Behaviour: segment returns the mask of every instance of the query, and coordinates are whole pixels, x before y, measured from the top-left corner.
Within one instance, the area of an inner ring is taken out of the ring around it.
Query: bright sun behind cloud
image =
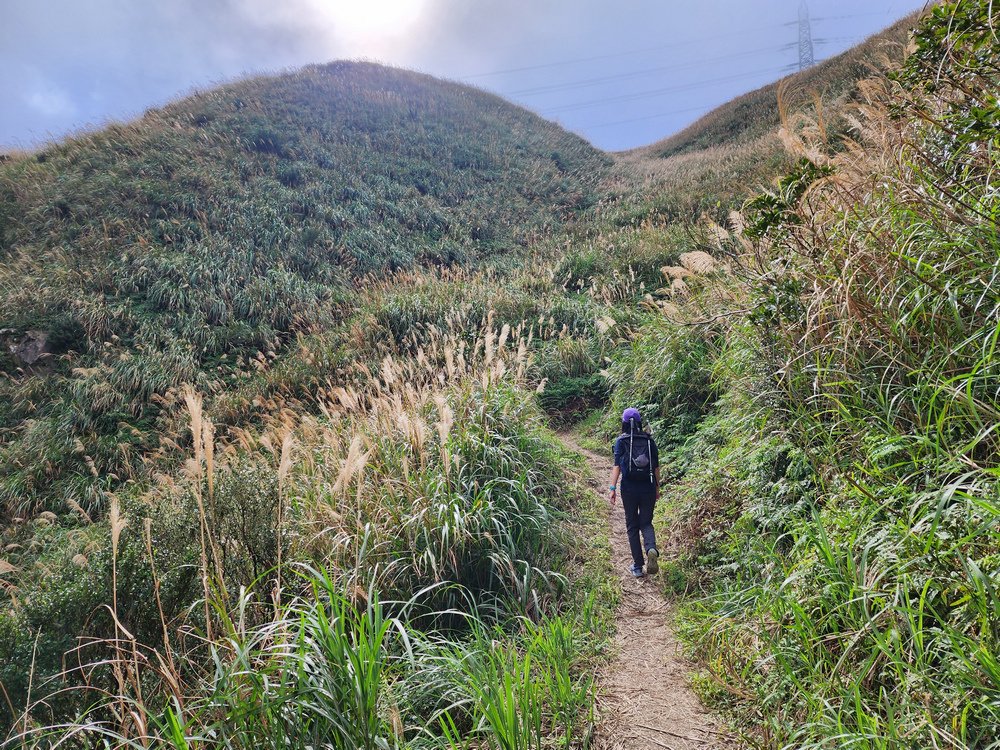
[[[427,5],[427,0],[310,0],[319,20],[328,27],[335,38],[353,54],[383,53],[389,51],[391,40],[396,40],[417,22]]]

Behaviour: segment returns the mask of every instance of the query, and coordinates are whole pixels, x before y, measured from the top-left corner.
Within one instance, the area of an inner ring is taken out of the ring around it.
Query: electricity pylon
[[[800,71],[812,66],[814,63],[814,52],[811,31],[811,26],[808,7],[806,3],[802,2],[799,7],[799,69]]]

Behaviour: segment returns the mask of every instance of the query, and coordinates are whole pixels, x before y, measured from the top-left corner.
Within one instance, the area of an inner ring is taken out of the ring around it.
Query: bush
[[[715,334],[712,330],[702,327],[680,327],[659,316],[653,316],[641,327],[627,350],[621,353],[608,368],[607,377],[611,387],[611,414],[606,427],[608,435],[616,434],[621,424],[617,417],[628,407],[638,407],[648,428],[655,435],[662,452],[668,452],[680,445],[694,430],[702,418],[709,412],[716,397],[712,382],[711,365]]]

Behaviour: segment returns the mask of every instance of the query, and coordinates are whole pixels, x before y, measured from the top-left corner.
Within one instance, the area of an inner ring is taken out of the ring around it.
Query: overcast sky
[[[413,68],[490,89],[559,122],[604,149],[618,150],[647,144],[676,131],[716,105],[787,74],[798,66],[798,0],[348,0],[0,0],[0,147],[28,147],[113,120],[124,120],[187,92],[250,73],[279,70],[342,58],[365,58]],[[925,4],[923,0],[808,0],[816,60],[832,56]]]

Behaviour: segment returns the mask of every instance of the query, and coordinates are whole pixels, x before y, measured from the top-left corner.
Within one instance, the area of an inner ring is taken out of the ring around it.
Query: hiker
[[[652,437],[644,430],[640,413],[635,407],[626,408],[622,415],[622,434],[615,440],[613,449],[614,465],[611,472],[609,490],[609,503],[614,504],[617,484],[621,477],[621,499],[625,514],[626,528],[633,561],[631,572],[637,579],[645,573],[654,574],[658,571],[658,551],[656,547],[655,533],[652,521],[655,504],[659,496],[660,475],[658,449]]]

